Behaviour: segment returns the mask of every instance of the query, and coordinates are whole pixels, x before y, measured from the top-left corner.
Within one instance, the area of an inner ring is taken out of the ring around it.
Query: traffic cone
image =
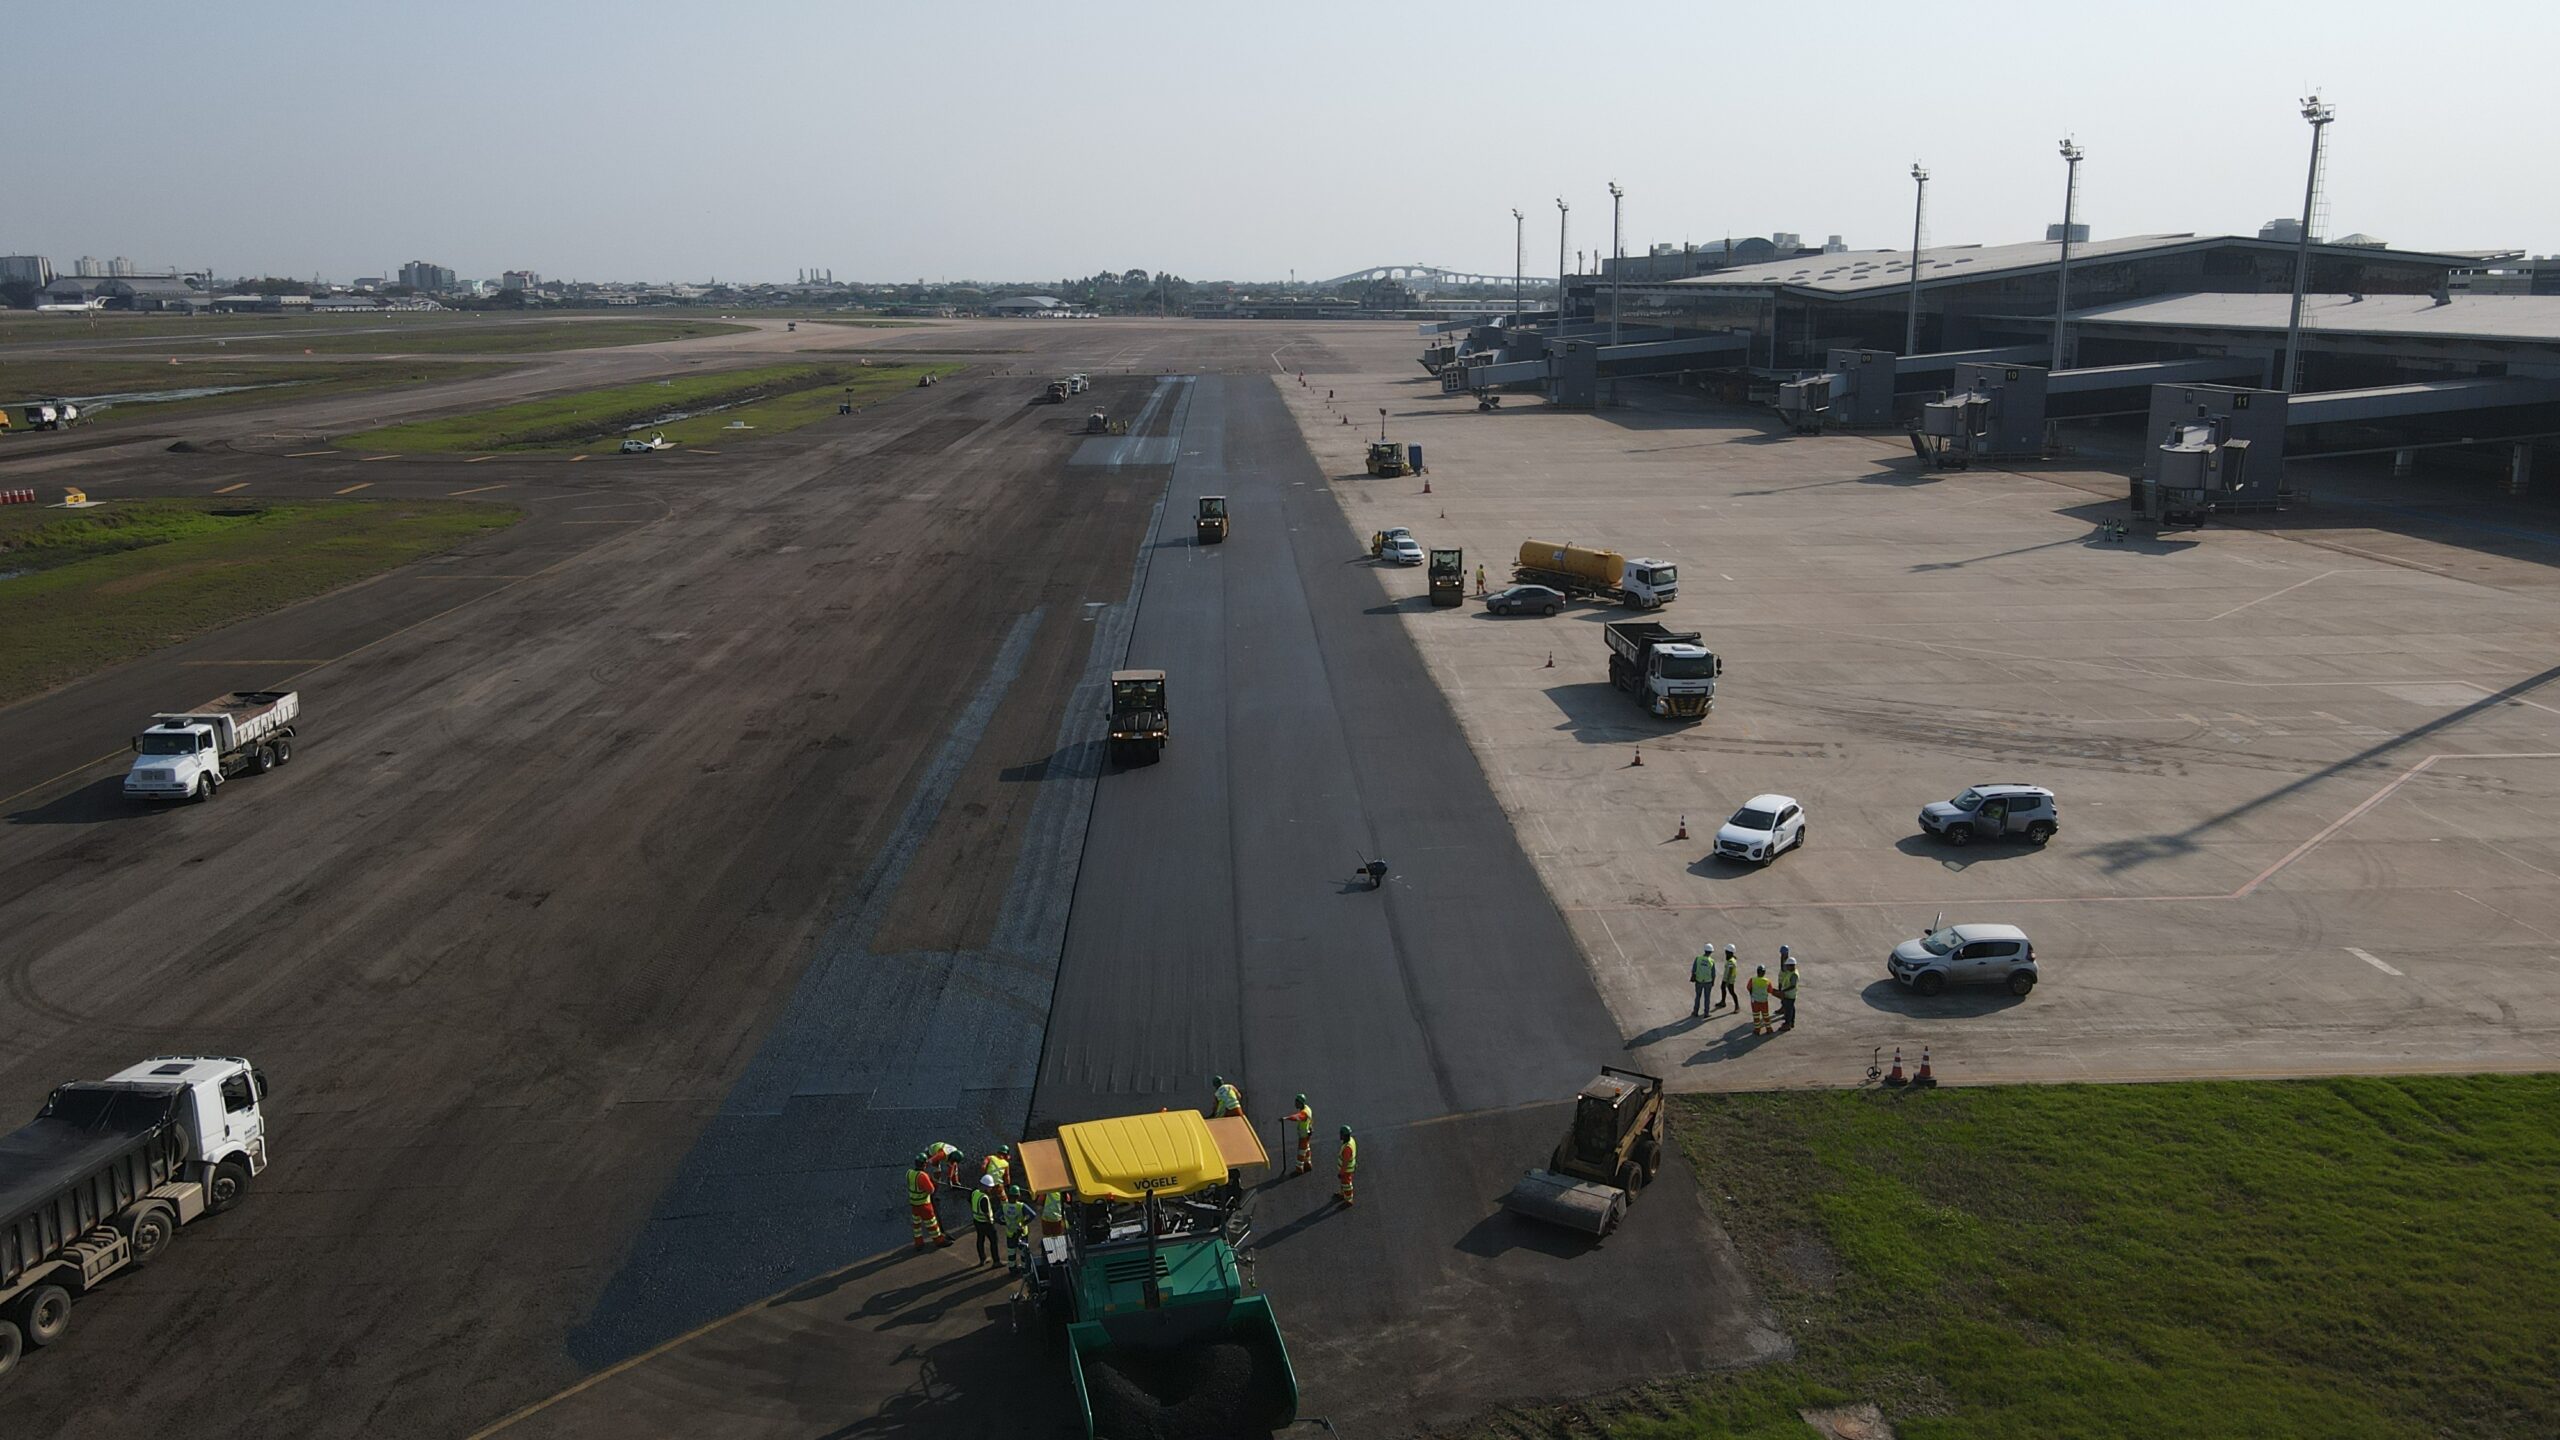
[[[1882,1083],[1888,1086],[1899,1087],[1910,1083],[1904,1072],[1901,1053],[1897,1047],[1891,1069]]]
[[[1422,493],[1428,494],[1433,492],[1430,481],[1426,477]]]
[[[1554,668],[1554,662],[1552,652],[1550,650],[1544,668]]]
[[[1685,821],[1685,814],[1680,816],[1678,827],[1674,839],[1679,840],[1688,840],[1690,836]]]
[[[1641,767],[1644,763],[1642,759],[1640,746],[1633,751],[1633,757],[1630,762],[1630,768]]]
[[[1916,1073],[1910,1083],[1921,1086],[1935,1086],[1935,1081],[1932,1071],[1929,1048],[1924,1044],[1923,1058]]]

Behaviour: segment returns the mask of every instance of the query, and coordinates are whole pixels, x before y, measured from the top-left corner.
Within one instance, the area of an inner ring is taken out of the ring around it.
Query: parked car
[[[1566,599],[1562,592],[1543,585],[1523,584],[1493,592],[1486,597],[1485,608],[1494,614],[1514,614],[1535,613],[1553,616],[1561,611]]]
[[[1791,797],[1775,794],[1761,794],[1746,802],[1717,832],[1714,852],[1720,857],[1766,864],[1783,852],[1804,844],[1807,823],[1802,806]]]
[[[1974,785],[1949,801],[1928,803],[1919,813],[1920,827],[1960,847],[1977,838],[2021,836],[2040,847],[2052,839],[2059,829],[2058,803],[2052,791],[2026,784],[2000,783]]]
[[[1382,553],[1382,558],[1399,565],[1422,565],[1427,557],[1423,548],[1411,535],[1403,535],[1389,541]]]
[[[1407,527],[1389,527],[1373,533],[1370,540],[1370,554],[1374,557],[1384,558],[1390,545],[1399,538],[1411,538],[1411,532]]]
[[[1965,924],[1943,927],[1896,946],[1888,960],[1889,976],[1924,996],[1935,995],[1951,985],[1998,985],[2021,997],[2029,993],[2040,978],[2032,943],[2020,928],[2003,924]]]

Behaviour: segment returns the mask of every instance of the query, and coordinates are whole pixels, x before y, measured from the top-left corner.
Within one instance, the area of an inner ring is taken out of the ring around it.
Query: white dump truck
[[[74,1301],[119,1271],[144,1265],[160,1253],[182,1226],[237,1205],[269,1159],[262,1106],[267,1090],[264,1074],[240,1057],[162,1056],[131,1066],[103,1080],[71,1083],[55,1089],[33,1122],[0,1137],[0,1376],[13,1369],[24,1347],[44,1347],[64,1337]]]
[[[122,788],[128,798],[146,801],[213,799],[222,783],[237,775],[261,773],[291,761],[299,711],[298,692],[256,691],[224,694],[192,711],[154,714],[152,724],[132,739],[136,757]]]

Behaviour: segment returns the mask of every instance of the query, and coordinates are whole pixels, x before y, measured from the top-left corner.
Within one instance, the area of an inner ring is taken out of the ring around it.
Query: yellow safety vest
[[[985,1157],[982,1163],[982,1175],[994,1175],[998,1180],[1000,1188],[1009,1182],[1010,1163],[998,1154]]]
[[[1768,997],[1771,987],[1771,981],[1764,975],[1754,975],[1747,988],[1755,1001],[1765,1001]]]
[[[1344,1140],[1339,1153],[1338,1162],[1339,1169],[1345,1173],[1356,1171],[1358,1160],[1357,1139]]]
[[[1703,985],[1712,984],[1715,974],[1715,960],[1711,951],[1702,954],[1693,961],[1692,970],[1693,983]]]
[[[1796,991],[1799,977],[1797,970],[1787,969],[1781,971],[1775,986],[1781,995],[1791,998]]]
[[[1241,1113],[1243,1106],[1238,1088],[1231,1083],[1217,1087],[1214,1100],[1213,1118]]]
[[[982,1187],[971,1193],[971,1209],[973,1221],[992,1224],[995,1217],[995,1208],[992,1192]]]
[[[1004,1219],[1007,1230],[1017,1238],[1026,1234],[1033,1218],[1033,1211],[1029,1205],[1016,1200],[1007,1202],[1004,1208]]]
[[[911,1169],[907,1175],[907,1185],[908,1201],[911,1206],[921,1206],[929,1203],[933,1188],[930,1178],[923,1169]]]
[[[1299,1135],[1303,1138],[1311,1135],[1314,1125],[1311,1106],[1304,1106],[1282,1118],[1295,1121]]]
[[[1040,1211],[1040,1218],[1045,1221],[1056,1222],[1063,1221],[1063,1192],[1054,1190],[1043,1196]]]

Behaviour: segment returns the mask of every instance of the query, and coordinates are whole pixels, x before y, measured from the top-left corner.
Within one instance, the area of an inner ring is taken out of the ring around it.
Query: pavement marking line
[[[461,463],[470,464],[474,464],[485,463],[498,457],[494,455],[482,455],[467,460]]]
[[[507,488],[506,483],[499,483],[460,490],[447,493],[449,497],[457,497],[470,495]]]
[[[302,452],[288,452],[286,458],[308,458],[333,455],[339,453],[332,449],[322,449]]]
[[[654,519],[648,520],[597,519],[599,520],[566,520],[557,522],[564,525],[610,525],[654,523]]]
[[[232,493],[246,487],[251,482],[241,481],[217,489],[211,492],[218,495]]]
[[[370,487],[374,482],[357,482],[332,493],[342,496]]]
[[[589,458],[587,454],[582,453],[570,456],[570,463],[579,463],[583,462]]]
[[[2346,572],[2339,569],[2332,569],[2313,576],[2210,617],[2206,623],[2211,623],[2241,612],[2263,602],[2277,598],[2329,576]]]
[[[2355,947],[2344,947],[2346,952],[2360,959],[2385,974],[2398,978],[2405,978],[2403,973],[2365,950]]]
[[[177,662],[183,666],[212,667],[295,665],[308,666],[329,663],[325,660],[298,658],[294,659],[243,659],[189,660]]]

